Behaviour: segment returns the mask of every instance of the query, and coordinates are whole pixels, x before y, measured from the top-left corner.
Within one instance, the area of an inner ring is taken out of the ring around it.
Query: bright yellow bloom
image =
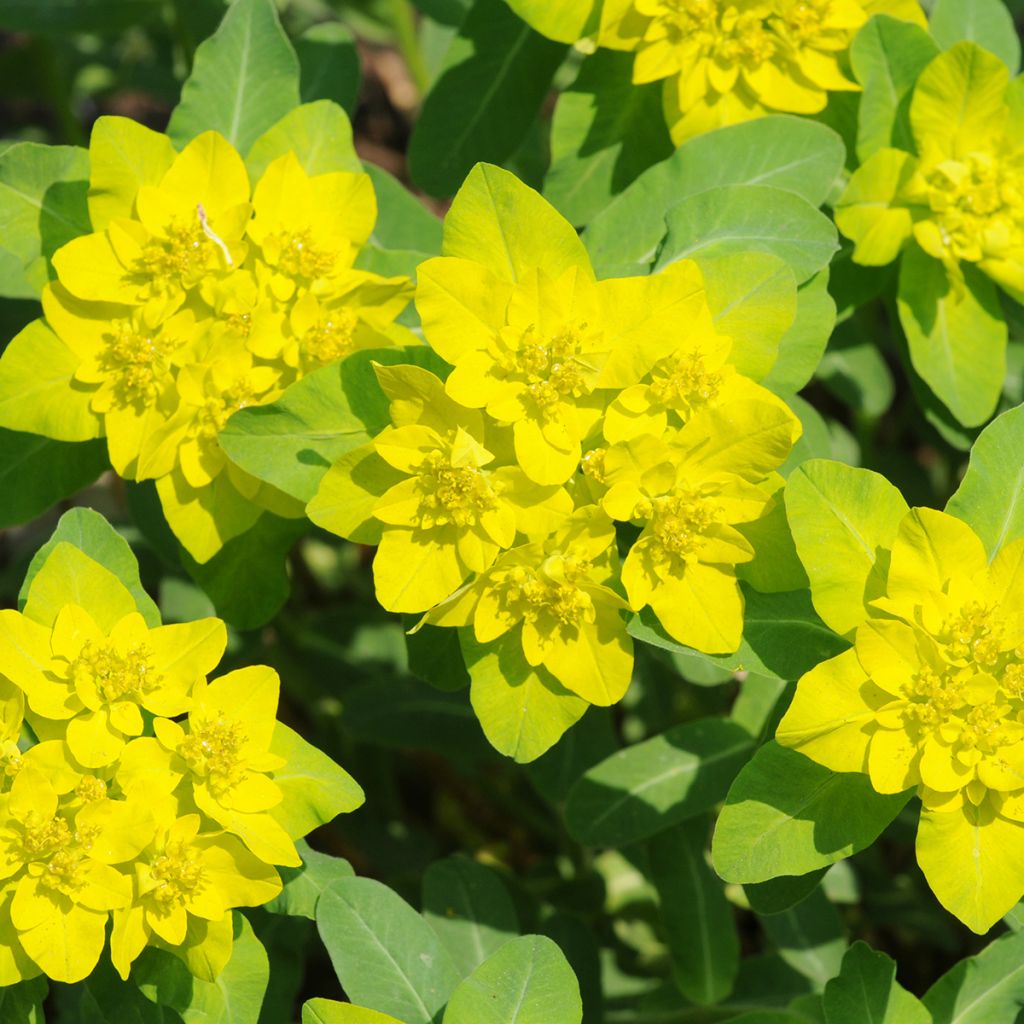
[[[486,421],[479,410],[461,406],[447,395],[444,384],[430,372],[414,366],[387,367],[377,367],[378,380],[391,402],[392,427],[383,432],[368,446],[347,454],[326,474],[307,512],[314,523],[348,538],[380,545],[373,566],[378,600],[391,611],[422,612],[448,597],[472,574],[487,571],[501,551],[513,547],[518,537],[550,533],[572,510],[572,500],[560,485],[535,485],[515,462],[510,432]]]
[[[962,283],[961,262],[972,263],[1018,299],[1024,298],[1024,129],[1019,105],[1009,102],[1009,71],[1002,61],[971,43],[961,43],[935,58],[919,77],[909,110],[916,154],[886,147],[871,156],[853,176],[835,211],[839,228],[856,242],[853,258],[862,264],[881,265],[894,260],[911,237],[926,252],[944,263],[953,281]]]
[[[273,401],[289,383],[358,349],[391,346],[405,339],[393,322],[410,298],[411,282],[354,269],[354,261],[376,222],[376,202],[369,176],[345,172],[308,175],[292,152],[272,161],[253,191],[241,155],[217,132],[203,133],[176,155],[163,136],[135,132],[130,135],[147,152],[134,154],[146,169],[136,184],[120,165],[110,169],[110,146],[94,148],[92,169],[98,231],[65,244],[53,257],[58,280],[44,290],[44,320],[34,322],[11,343],[0,362],[0,396],[39,393],[39,365],[47,367],[45,398],[5,403],[2,426],[73,442],[106,435],[112,466],[126,479],[154,479],[170,526],[195,560],[206,562],[229,540],[252,527],[263,511],[292,517],[302,514],[298,504],[229,465],[216,436],[234,410]]]
[[[780,725],[777,738],[833,770],[866,772],[878,793],[895,793],[915,788],[924,806],[917,844],[918,860],[939,900],[976,932],[986,932],[1024,893],[1024,651],[1023,580],[1024,540],[1004,546],[990,564],[981,541],[966,524],[946,513],[915,508],[903,519],[891,550],[884,596],[870,603],[875,613],[856,630],[854,649],[816,667],[800,681],[793,704]]]
[[[853,37],[873,13],[883,13],[925,24],[918,0],[612,0],[554,4],[547,0],[510,0],[511,7],[542,33],[569,43],[585,38],[600,46],[636,52],[633,78],[636,84],[664,80],[664,109],[675,143],[709,130],[775,112],[811,114],[824,110],[829,92],[857,90],[858,86],[847,77],[844,60]]]
[[[545,667],[562,685],[595,705],[610,705],[621,699],[630,684],[633,664],[633,646],[622,614],[628,606],[613,588],[619,571],[614,524],[598,507],[590,506],[577,510],[562,528],[545,540],[515,548],[501,556],[491,569],[461,593],[426,617],[428,621],[447,626],[472,626],[478,642],[519,645],[529,665]]]
[[[682,643],[708,653],[729,653],[738,648],[743,624],[743,602],[734,567],[753,558],[755,549],[737,528],[762,517],[771,498],[766,477],[784,461],[800,432],[799,422],[782,404],[741,401],[698,412],[678,431],[667,431],[663,437],[645,435],[609,448],[589,463],[591,476],[607,489],[601,504],[612,519],[634,522],[644,528],[623,564],[622,581],[634,611],[650,605],[665,629]]]
[[[137,611],[120,619],[109,632],[100,628],[85,609],[70,603],[59,614],[50,629],[13,610],[0,611],[0,663],[5,674],[23,690],[33,715],[55,722],[66,723],[66,742],[77,763],[87,768],[100,768],[117,760],[127,739],[142,734],[144,726],[143,711],[163,715],[178,715],[189,707],[193,685],[219,662],[227,640],[223,623],[215,619],[149,629]]]

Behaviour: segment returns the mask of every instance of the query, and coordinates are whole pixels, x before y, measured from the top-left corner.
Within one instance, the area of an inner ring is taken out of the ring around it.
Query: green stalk
[[[391,0],[391,21],[396,37],[397,45],[421,96],[427,92],[430,84],[429,73],[419,47],[416,28],[416,21],[412,5],[408,0]]]

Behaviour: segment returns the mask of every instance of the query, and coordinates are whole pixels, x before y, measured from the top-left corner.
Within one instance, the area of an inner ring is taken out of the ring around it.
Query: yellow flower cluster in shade
[[[886,147],[871,156],[855,173],[836,207],[836,223],[856,244],[852,258],[865,265],[884,265],[894,260],[911,238],[929,255],[943,262],[955,283],[962,280],[961,263],[974,264],[1019,301],[1024,301],[1024,79],[1011,80],[1005,63],[973,43],[961,43],[935,58],[919,76],[910,107],[910,123],[917,154]]]
[[[883,13],[923,25],[926,21],[917,0],[602,0],[509,0],[511,7],[541,33],[559,41],[575,43],[585,40],[593,45],[636,53],[632,80],[637,84],[664,81],[663,106],[676,145],[695,135],[777,111],[811,115],[825,109],[829,92],[858,90],[843,65],[852,39],[872,14]]]
[[[799,682],[793,703],[779,727],[776,739],[837,772],[866,772],[875,791],[892,794],[914,789],[924,805],[917,839],[918,861],[940,902],[975,931],[985,932],[1024,895],[1024,539],[1005,545],[990,563],[982,542],[966,524],[946,513],[914,508],[903,519],[890,552],[884,595],[870,602],[871,616],[856,629],[854,648],[816,667]]]
[[[387,610],[426,614],[430,623],[473,628],[478,642],[513,648],[587,702],[606,706],[620,699],[631,681],[632,647],[623,612],[651,607],[675,640],[706,652],[732,652],[740,643],[743,603],[735,568],[755,554],[742,528],[765,514],[776,486],[771,478],[800,434],[800,423],[782,401],[731,365],[729,340],[716,333],[697,264],[683,260],[652,276],[597,281],[577,232],[540,197],[507,172],[481,164],[471,173],[446,218],[444,255],[420,265],[416,302],[431,348],[453,368],[444,380],[420,366],[379,366],[376,374],[390,404],[392,426],[333,465],[307,509],[313,522],[354,541],[379,545],[374,564],[377,597]]]
[[[92,135],[90,208],[95,232],[69,242],[52,258],[57,277],[43,292],[43,316],[12,341],[0,363],[1,426],[74,442],[105,435],[113,468],[127,480],[154,480],[169,525],[195,560],[206,562],[230,539],[250,529],[265,509],[283,516],[302,516],[301,505],[230,463],[217,443],[217,434],[235,410],[271,401],[302,375],[359,349],[394,344],[394,320],[411,298],[411,283],[354,269],[354,259],[374,227],[377,205],[369,176],[345,171],[309,176],[291,151],[272,161],[253,188],[242,158],[220,134],[205,132],[176,154],[168,139],[122,118],[103,118]],[[126,177],[122,171],[127,143],[138,172]]]
[[[294,841],[338,811],[353,809],[363,797],[346,773],[276,721],[279,679],[265,666],[248,667],[207,682],[224,651],[227,631],[219,619],[149,627],[120,581],[67,544],[59,544],[33,581],[24,610],[0,612],[0,987],[44,973],[56,981],[73,982],[90,975],[102,952],[111,918],[110,951],[115,968],[126,979],[133,962],[149,944],[175,952],[195,975],[211,981],[230,959],[233,941],[232,908],[264,905],[283,889],[276,867],[301,865]],[[305,772],[310,750],[321,768],[328,763],[337,789],[312,817],[296,807],[295,780]],[[100,602],[90,609],[53,599],[86,571]]]

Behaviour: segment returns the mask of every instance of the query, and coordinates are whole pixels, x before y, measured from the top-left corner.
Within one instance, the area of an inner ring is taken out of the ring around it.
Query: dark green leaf
[[[350,31],[341,22],[324,22],[312,26],[294,41],[301,70],[300,97],[303,104],[323,99],[330,100],[342,106],[350,115],[354,113],[359,91],[361,73],[360,62],[355,40]]]
[[[895,981],[896,965],[888,956],[872,950],[865,942],[856,942],[844,955],[839,975],[828,982],[824,992],[824,1006],[827,1024],[931,1024],[932,1018],[923,1005]]]
[[[809,979],[816,991],[821,991],[829,980],[838,975],[847,944],[842,923],[837,910],[829,901],[821,889],[817,888],[810,893],[807,898],[781,912],[761,919],[763,928],[785,962]]]
[[[801,876],[782,876],[758,883],[744,885],[744,892],[753,910],[762,916],[768,916],[788,910],[809,896],[818,886],[827,870],[824,867]]]
[[[159,17],[162,7],[161,0],[4,0],[0,7],[0,28],[10,31],[59,33],[92,31],[101,32],[114,32],[145,23]]]

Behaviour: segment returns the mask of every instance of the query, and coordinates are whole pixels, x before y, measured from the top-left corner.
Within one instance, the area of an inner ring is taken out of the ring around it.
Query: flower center
[[[101,779],[95,776],[88,775],[81,778],[75,790],[76,796],[84,803],[94,802],[107,798],[107,784]]]
[[[962,608],[959,614],[950,618],[943,626],[940,636],[946,642],[949,655],[957,661],[972,661],[989,669],[996,665],[1002,653],[1003,637],[1003,625],[992,609],[975,602],[970,602]]]
[[[136,330],[128,320],[117,323],[116,332],[106,336],[107,347],[101,356],[100,365],[102,370],[109,375],[112,381],[116,400],[121,407],[147,405],[153,398],[157,379],[164,369],[162,354],[152,333],[146,333]]]
[[[594,609],[591,597],[578,584],[585,578],[590,568],[589,562],[572,556],[556,555],[547,558],[539,571],[526,566],[516,566],[494,581],[506,609],[517,618],[533,623],[539,623],[541,628],[575,628],[594,617]]]
[[[163,853],[152,862],[150,869],[152,875],[157,884],[150,894],[157,902],[168,907],[185,905],[203,881],[203,866],[185,842],[173,841],[167,844]]]
[[[544,337],[532,325],[513,340],[500,365],[507,375],[524,380],[529,395],[542,414],[551,414],[563,401],[582,397],[593,390],[594,369],[582,356],[593,347],[594,336],[584,321],[565,325],[549,337]]]
[[[95,688],[104,704],[127,699],[138,701],[160,683],[161,677],[152,671],[151,653],[145,644],[134,644],[123,654],[107,643],[95,643],[89,640],[82,648],[70,669],[70,675],[76,684],[89,683]]]
[[[214,442],[220,432],[234,413],[253,404],[257,398],[257,392],[248,376],[237,379],[228,389],[218,395],[207,398],[198,419],[199,423],[198,430],[199,436],[210,442]]]
[[[343,358],[352,350],[354,335],[359,319],[351,310],[341,309],[332,312],[304,334],[301,341],[301,351],[304,367],[307,371]]]
[[[652,373],[651,392],[661,404],[671,407],[693,408],[705,405],[717,398],[722,384],[722,374],[707,370],[701,353],[693,352],[675,359],[663,361]]]
[[[313,244],[310,230],[303,230],[295,233],[281,232],[271,236],[271,247],[278,251],[277,266],[289,276],[310,279],[325,276],[333,270],[337,261],[337,253],[319,248]]]
[[[9,780],[13,780],[20,772],[24,764],[23,754],[15,741],[10,740],[0,743],[0,783]]]
[[[26,862],[44,860],[71,845],[74,839],[74,835],[65,819],[61,817],[47,818],[35,811],[30,811],[22,824],[21,844],[23,857]]]
[[[710,528],[720,521],[722,513],[720,506],[697,492],[693,491],[655,498],[648,507],[637,508],[637,518],[649,518],[651,532],[656,546],[664,557],[692,562],[704,544]]]
[[[423,526],[442,525],[470,526],[478,522],[483,514],[496,508],[498,503],[485,471],[476,466],[452,466],[450,457],[441,452],[431,452],[424,462],[417,480],[421,494],[419,510]]]
[[[243,780],[247,774],[241,751],[247,739],[239,724],[220,717],[208,720],[190,721],[190,733],[179,746],[178,751],[196,774],[205,777],[211,790],[218,794],[228,791]]]
[[[40,879],[41,884],[46,888],[67,896],[73,896],[82,889],[85,884],[83,873],[83,861],[80,855],[70,850],[62,849],[55,853],[50,859]]]
[[[198,218],[193,222],[183,223],[174,219],[166,229],[164,236],[152,238],[144,245],[133,269],[136,276],[150,278],[163,290],[170,290],[176,286],[186,288],[193,286],[209,268],[211,258],[214,254],[214,244],[204,231]]]

